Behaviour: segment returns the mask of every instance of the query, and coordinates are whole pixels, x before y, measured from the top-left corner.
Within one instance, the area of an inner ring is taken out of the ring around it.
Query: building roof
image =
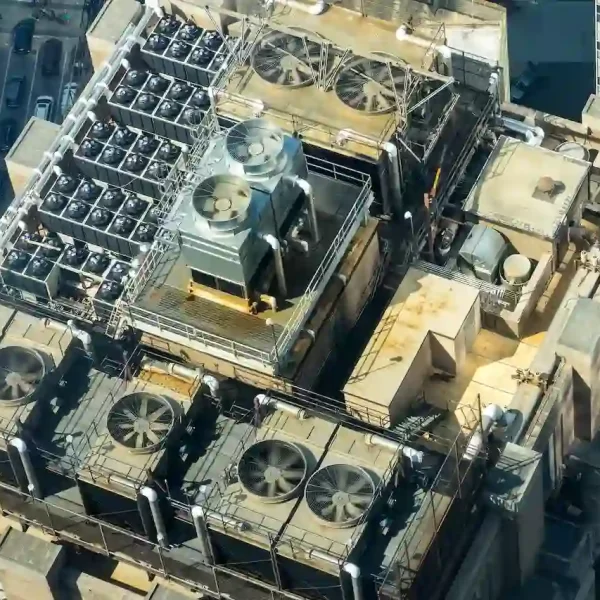
[[[534,147],[515,139],[502,136],[488,160],[478,180],[471,191],[464,205],[465,211],[492,223],[530,232],[544,238],[554,238],[558,230],[574,201],[578,192],[590,169],[589,163],[539,147]],[[555,190],[551,196],[545,196],[536,192],[540,179],[550,177],[555,184]]]

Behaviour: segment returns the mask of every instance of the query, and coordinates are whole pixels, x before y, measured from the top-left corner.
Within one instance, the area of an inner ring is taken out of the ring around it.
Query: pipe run
[[[304,194],[306,199],[310,230],[314,242],[317,243],[320,241],[320,234],[318,225],[317,214],[315,205],[314,192],[312,185],[306,180],[297,176],[290,176],[289,179],[291,183],[301,189]]]
[[[354,600],[363,600],[363,594],[361,578],[361,570],[356,564],[352,563],[345,563],[342,570],[349,574],[351,578]]]
[[[140,488],[140,494],[145,497],[148,501],[152,515],[157,535],[157,540],[161,547],[165,547],[168,545],[166,528],[162,516],[160,509],[158,495],[155,490],[147,486]]]
[[[434,49],[441,54],[443,58],[448,58],[448,56],[451,52],[449,48],[443,43],[435,43],[435,40],[424,38],[414,35],[406,25],[402,25],[395,31],[395,36],[398,41],[411,43],[426,48],[430,48]]]
[[[540,147],[545,137],[545,132],[541,127],[529,125],[518,120],[506,117],[501,117],[502,126],[510,131],[521,134],[521,135],[525,136],[526,142],[529,146]]]
[[[267,10],[276,3],[314,16],[322,15],[326,10],[328,6],[326,0],[319,0],[314,4],[307,4],[298,0],[267,0],[265,7]]]
[[[462,458],[468,460],[472,460],[478,456],[488,436],[492,429],[504,416],[505,412],[501,407],[495,404],[489,404],[482,412],[482,416],[481,429],[474,433],[468,445]]]
[[[27,445],[21,438],[13,438],[9,443],[9,445],[16,449],[19,454],[28,483],[28,490],[32,496],[40,497],[40,488],[36,473],[31,459]]]
[[[423,452],[402,444],[398,442],[376,434],[368,433],[365,437],[365,443],[369,446],[376,446],[390,450],[395,453],[397,452],[401,452],[403,456],[409,459],[412,465],[423,463],[425,454]]]
[[[272,234],[268,233],[263,233],[258,236],[267,243],[272,248],[274,257],[276,275],[280,294],[283,298],[287,297],[287,288],[286,279],[283,261],[283,254],[280,241]]]
[[[306,410],[288,403],[272,397],[267,394],[258,394],[254,399],[254,405],[258,408],[262,408],[278,410],[289,414],[300,420],[303,420],[307,418]]]
[[[211,565],[215,564],[211,541],[209,535],[207,527],[205,510],[199,506],[195,505],[191,509],[191,513],[197,537],[200,543],[201,549],[207,564]]]

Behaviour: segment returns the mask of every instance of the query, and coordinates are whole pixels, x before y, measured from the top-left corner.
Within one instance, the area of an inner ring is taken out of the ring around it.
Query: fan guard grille
[[[0,349],[0,406],[17,406],[25,404],[31,400],[46,372],[45,362],[43,358],[37,351],[19,346],[8,346]]]
[[[396,96],[402,96],[406,73],[402,68],[366,58],[354,58],[340,71],[334,86],[337,97],[347,106],[355,110],[368,114],[381,114],[393,111],[396,107]]]
[[[279,440],[270,439],[258,442],[249,447],[243,454],[238,463],[238,474],[239,482],[246,492],[266,503],[278,503],[283,502],[298,494],[306,478],[308,469],[307,462],[302,450],[295,444]]]
[[[331,527],[338,528],[343,528],[355,526],[366,512],[372,503],[375,492],[375,484],[370,474],[362,468],[346,464],[333,464],[320,469],[311,476],[306,485],[305,498],[309,509],[318,519]]]
[[[107,428],[110,436],[117,444],[136,454],[148,454],[156,451],[164,444],[175,423],[175,413],[173,407],[167,399],[160,396],[144,392],[136,392],[122,397],[110,408],[107,418]]]

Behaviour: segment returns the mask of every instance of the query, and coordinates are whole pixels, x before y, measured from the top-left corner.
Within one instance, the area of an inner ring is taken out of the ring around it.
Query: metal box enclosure
[[[492,228],[484,225],[477,224],[473,226],[467,238],[460,249],[459,255],[462,260],[472,271],[476,278],[494,284],[498,276],[500,265],[507,251],[507,244],[502,235]]]

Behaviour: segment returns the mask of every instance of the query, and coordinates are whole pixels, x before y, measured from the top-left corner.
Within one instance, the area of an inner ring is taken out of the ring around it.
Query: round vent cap
[[[99,253],[94,253],[90,255],[86,265],[87,270],[95,274],[102,274],[108,267],[110,263],[110,260],[107,255]]]
[[[162,94],[168,86],[168,81],[162,77],[158,75],[153,75],[150,79],[147,87],[153,92],[158,94]]]
[[[50,259],[56,259],[60,254],[64,248],[64,244],[60,238],[55,234],[49,234],[44,241],[40,250],[42,255]]]
[[[66,250],[63,259],[65,263],[71,266],[78,266],[82,265],[86,258],[88,254],[87,250],[81,246],[69,246]]]
[[[217,50],[223,44],[223,39],[220,33],[216,31],[207,31],[202,39],[202,44],[206,47],[212,50]]]
[[[112,165],[116,165],[122,161],[125,155],[125,151],[123,149],[116,147],[110,146],[104,150],[101,157],[101,161],[107,164]]]
[[[59,191],[65,193],[71,193],[76,189],[77,185],[77,180],[71,176],[62,174],[57,180],[56,186]]]
[[[118,103],[123,104],[128,104],[134,100],[135,96],[135,91],[129,87],[120,86],[115,93],[115,98]]]
[[[147,45],[152,51],[156,52],[160,52],[164,51],[167,47],[169,43],[169,39],[163,35],[157,34],[153,34],[148,38]]]
[[[158,152],[158,157],[162,160],[169,162],[175,161],[179,157],[180,153],[180,149],[173,144],[169,142],[164,142],[161,146]]]
[[[136,196],[132,196],[127,199],[124,206],[125,212],[129,215],[136,217],[140,216],[144,211],[147,205],[145,201]]]
[[[158,148],[159,142],[155,137],[150,135],[145,134],[140,137],[134,149],[144,155],[150,155]]]
[[[190,61],[194,64],[204,67],[208,66],[214,56],[214,52],[213,52],[207,48],[197,48],[191,53]]]
[[[181,105],[180,105],[175,102],[170,101],[166,99],[160,106],[158,111],[160,116],[164,118],[172,119],[176,117],[179,113],[181,109]]]
[[[193,23],[185,23],[181,28],[179,32],[178,37],[179,37],[187,42],[194,42],[199,37],[203,30],[201,29]]]
[[[112,216],[111,212],[103,208],[95,208],[92,212],[90,216],[90,221],[93,226],[102,228],[107,226],[111,220]]]
[[[180,23],[176,17],[172,15],[166,15],[161,19],[156,28],[156,31],[160,33],[165,35],[172,36],[176,32],[180,25]]]
[[[148,77],[148,73],[146,71],[139,69],[132,69],[126,74],[125,79],[126,84],[132,87],[141,87],[144,83]]]
[[[31,349],[18,346],[8,346],[0,349],[0,405],[9,406],[17,406],[25,404],[32,400],[35,392],[42,381],[46,373],[45,361],[39,353]]]
[[[31,257],[28,253],[20,250],[13,250],[8,253],[5,264],[12,270],[17,271],[22,271],[30,261]]]
[[[94,183],[89,181],[85,181],[87,182],[83,182],[78,191],[77,195],[78,197],[87,201],[91,201],[95,199],[99,196],[102,191],[102,188]]]
[[[110,280],[105,280],[100,286],[96,294],[96,298],[102,300],[106,302],[115,302],[120,296],[123,290],[123,286],[118,282]]]
[[[135,140],[136,136],[133,132],[126,127],[122,127],[117,130],[113,139],[115,143],[121,147],[125,148],[130,146]]]
[[[168,94],[169,97],[175,100],[183,100],[190,96],[191,90],[190,86],[185,83],[181,82],[175,82],[171,87]]]
[[[115,209],[119,207],[123,203],[125,199],[125,195],[122,191],[118,189],[110,188],[105,191],[100,201],[101,205],[109,209]]]
[[[158,99],[156,96],[149,94],[141,94],[136,102],[136,106],[140,109],[147,112],[151,111],[155,108],[158,103]]]
[[[66,197],[59,194],[50,193],[44,201],[43,206],[44,209],[54,212],[59,212],[64,208],[68,201]]]
[[[210,104],[210,98],[208,94],[205,90],[197,90],[193,95],[191,99],[190,104],[198,108],[207,108]]]
[[[83,219],[88,213],[90,209],[90,206],[84,202],[76,200],[69,203],[69,204],[66,210],[66,213],[69,218],[79,221]]]
[[[124,160],[124,166],[125,170],[133,172],[140,172],[144,169],[148,162],[148,160],[139,154],[131,154]]]
[[[192,126],[196,126],[200,124],[203,120],[204,114],[200,109],[196,108],[186,108],[183,114],[183,119],[188,125]]]
[[[114,232],[120,235],[128,235],[133,231],[135,224],[134,220],[128,216],[124,215],[118,215],[115,219],[113,224],[113,228]]]
[[[90,133],[93,138],[101,140],[105,140],[109,138],[113,130],[113,126],[106,122],[102,121],[96,121],[92,126]]]
[[[148,170],[148,176],[154,179],[159,180],[163,180],[168,176],[169,172],[169,167],[165,163],[155,162],[151,164]]]
[[[190,53],[191,49],[190,45],[182,41],[174,41],[169,50],[169,54],[174,57],[178,59],[183,60]]]
[[[94,157],[98,155],[101,151],[103,146],[98,141],[91,139],[84,139],[80,146],[81,153],[86,157]]]
[[[155,225],[148,223],[141,223],[138,227],[135,236],[136,239],[142,242],[152,242],[156,235],[157,229]]]

